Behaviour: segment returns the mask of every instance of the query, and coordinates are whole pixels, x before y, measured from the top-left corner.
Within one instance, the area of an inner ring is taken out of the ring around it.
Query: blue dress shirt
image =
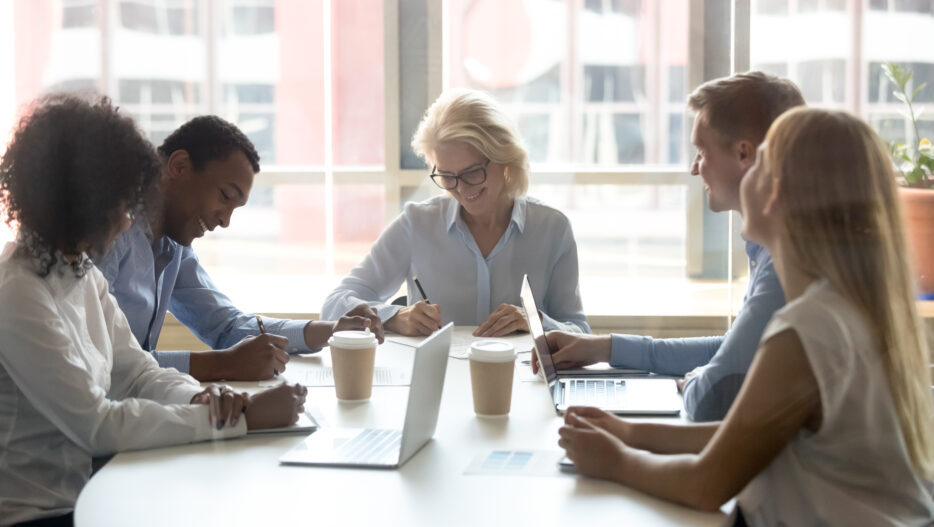
[[[333,320],[363,301],[375,308],[383,323],[394,316],[401,306],[385,304],[405,280],[407,286],[409,306],[422,299],[411,278],[417,276],[431,303],[440,305],[443,323],[452,322],[458,325],[480,325],[501,303],[520,305],[520,292],[523,274],[527,274],[542,315],[544,327],[579,333],[590,331],[583,310],[579,291],[577,247],[569,221],[562,213],[533,198],[521,196],[515,199],[510,222],[505,232],[490,253],[484,257],[459,213],[460,205],[451,197],[444,194],[419,203],[407,203],[402,214],[386,228],[365,258],[327,298],[322,309],[322,319]]]
[[[222,349],[232,346],[247,336],[260,334],[255,315],[242,312],[235,307],[227,296],[219,292],[199,262],[192,248],[180,245],[166,236],[154,241],[146,214],[138,214],[132,226],[117,237],[112,249],[96,264],[110,284],[110,291],[127,317],[133,333],[142,348],[151,352],[162,367],[175,367],[185,373],[189,372],[190,351],[155,351],[166,313],[170,311],[201,340],[213,349]],[[267,332],[288,337],[290,352],[309,351],[304,341],[304,327],[308,322],[267,318],[263,318]]]
[[[634,368],[662,374],[682,376],[697,367],[706,365],[699,373],[688,381],[684,388],[684,408],[689,418],[696,421],[710,421],[723,419],[739,391],[756,353],[763,333],[773,314],[785,304],[785,298],[770,255],[766,249],[747,240],[746,247],[750,268],[750,280],[743,304],[732,326],[724,336],[674,339],[660,339],[631,335],[612,335],[611,365],[620,368]]]

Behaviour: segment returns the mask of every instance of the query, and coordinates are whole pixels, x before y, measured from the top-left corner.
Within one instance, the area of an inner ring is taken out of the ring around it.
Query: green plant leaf
[[[915,168],[906,174],[905,173],[905,178],[908,183],[911,184],[917,183],[923,179],[924,173],[922,167],[916,166]]]
[[[908,101],[905,94],[902,92],[897,91],[893,91],[893,96],[900,101],[908,105]]]
[[[914,89],[912,94],[911,99],[914,100],[918,93],[921,91],[925,88],[927,83],[921,83],[919,86]]]

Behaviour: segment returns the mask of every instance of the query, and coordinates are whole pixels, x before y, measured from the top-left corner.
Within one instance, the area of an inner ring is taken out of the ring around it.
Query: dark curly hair
[[[43,264],[38,273],[45,277],[54,264],[59,251],[64,254],[79,254],[83,249],[92,254],[102,254],[120,216],[127,207],[137,207],[160,174],[160,162],[151,144],[142,136],[130,118],[119,113],[107,97],[86,98],[68,94],[52,94],[36,101],[28,114],[20,120],[6,152],[0,161],[0,192],[6,223],[20,231],[21,248]]]
[[[249,161],[255,174],[260,171],[259,156],[252,142],[233,124],[212,114],[193,118],[169,135],[157,149],[163,161],[167,160],[172,153],[179,150],[185,150],[188,154],[194,170],[202,170],[207,162],[226,159],[232,152],[238,150],[242,151]]]

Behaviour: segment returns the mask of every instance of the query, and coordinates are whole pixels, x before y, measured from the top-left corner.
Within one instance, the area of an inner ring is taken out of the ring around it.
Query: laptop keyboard
[[[357,463],[390,464],[398,461],[398,454],[400,446],[401,436],[401,430],[371,429],[366,429],[342,444],[336,451],[337,457],[343,461],[351,461]]]
[[[625,395],[626,389],[626,385],[624,380],[618,380],[606,379],[600,380],[580,379],[568,380],[567,385],[570,392],[570,401],[574,404],[580,404],[585,403],[600,406],[606,405],[615,401]]]

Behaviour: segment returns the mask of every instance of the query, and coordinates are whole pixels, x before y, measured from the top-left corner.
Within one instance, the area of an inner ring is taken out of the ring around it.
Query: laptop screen
[[[534,343],[535,351],[538,358],[540,367],[544,373],[549,389],[554,390],[554,385],[557,378],[556,371],[547,342],[542,324],[538,314],[537,306],[534,299],[527,275],[524,275],[520,296]]]

